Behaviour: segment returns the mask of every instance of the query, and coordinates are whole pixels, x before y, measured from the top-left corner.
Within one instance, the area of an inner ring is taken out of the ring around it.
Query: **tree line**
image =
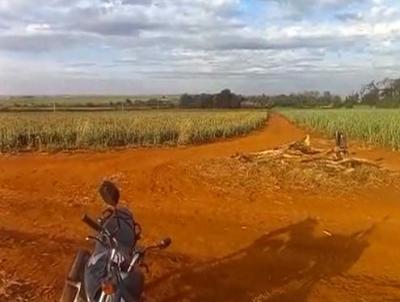
[[[73,107],[78,109],[80,108],[122,110],[151,109],[188,108],[222,108],[230,109],[237,108],[263,108],[284,107],[307,108],[338,108],[342,107],[351,108],[356,105],[364,105],[381,108],[400,108],[400,78],[396,79],[389,79],[387,78],[381,81],[373,81],[365,85],[358,91],[345,97],[333,94],[329,91],[322,92],[316,91],[307,91],[299,93],[272,95],[263,95],[245,96],[233,93],[230,89],[225,89],[218,93],[214,94],[205,93],[197,94],[184,94],[176,98],[168,98],[165,96],[145,98],[139,99],[123,98],[116,100],[103,101],[99,102],[95,97],[86,101],[69,103],[63,99],[59,102],[60,98],[53,100],[50,98],[38,103],[30,100],[36,98],[32,96],[17,97],[13,105],[2,105],[0,101],[0,110],[7,110],[42,107],[52,107],[57,106],[58,109]],[[13,102],[13,97],[9,101]]]
[[[298,93],[274,95],[266,95],[244,96],[235,94],[228,89],[226,89],[216,94],[183,94],[178,102],[178,106],[182,108],[269,108],[278,107],[313,108],[341,108],[339,107],[351,108],[356,105],[366,105],[374,107],[384,107],[393,108],[400,107],[400,78],[398,79],[385,79],[381,81],[374,81],[363,86],[360,90],[345,97],[333,94],[329,90],[322,93],[318,91],[307,91],[302,93]]]
[[[321,106],[341,106],[343,102],[340,96],[334,95],[327,91],[321,94],[317,91],[313,91],[295,94],[286,95],[284,94],[273,96],[264,95],[252,96],[244,96],[235,94],[228,89],[226,89],[217,94],[198,94],[194,95],[186,94],[182,95],[179,102],[179,107],[186,108],[271,108],[276,106],[287,107],[298,107],[303,108]]]
[[[206,94],[204,93],[195,95],[185,94],[182,95],[179,102],[179,106],[183,108],[240,108],[242,103],[246,99],[242,96],[232,93],[229,89],[226,89],[217,94]]]
[[[391,79],[387,78],[377,82],[373,81],[362,88],[357,96],[359,97],[358,102],[367,105],[374,107],[389,108],[395,108],[400,107],[400,78],[396,79]]]

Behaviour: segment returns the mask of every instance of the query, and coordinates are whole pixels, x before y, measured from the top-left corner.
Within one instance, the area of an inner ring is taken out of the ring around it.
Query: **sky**
[[[330,91],[344,95],[358,90],[361,85],[373,80],[400,76],[400,1],[396,0],[0,0],[0,95],[17,94],[166,94],[216,92],[226,88],[242,94],[271,94],[297,92],[309,90]]]

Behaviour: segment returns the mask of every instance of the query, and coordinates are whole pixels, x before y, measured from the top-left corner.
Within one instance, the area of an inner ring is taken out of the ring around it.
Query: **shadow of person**
[[[374,227],[348,235],[337,234],[321,236],[315,233],[318,222],[310,218],[298,223],[271,232],[257,239],[251,245],[220,259],[188,268],[161,278],[150,284],[148,289],[157,301],[167,302],[172,301],[263,301],[274,302],[295,301],[299,302],[306,301],[314,285],[322,279],[327,279],[347,271],[356,263],[369,244],[367,240]]]

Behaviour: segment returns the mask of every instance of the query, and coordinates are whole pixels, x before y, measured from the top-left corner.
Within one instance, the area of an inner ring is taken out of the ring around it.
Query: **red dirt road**
[[[83,239],[90,231],[79,221],[83,213],[98,214],[102,206],[96,192],[99,183],[105,178],[113,179],[120,185],[123,199],[134,211],[144,230],[144,242],[148,243],[168,234],[173,238],[173,244],[168,252],[150,257],[152,272],[149,276],[147,295],[150,301],[286,301],[290,302],[321,301],[400,301],[400,193],[393,188],[362,190],[354,187],[349,193],[338,195],[323,190],[304,192],[278,189],[268,196],[252,197],[246,185],[213,190],[203,184],[194,171],[198,163],[243,152],[263,150],[301,138],[305,133],[280,116],[273,115],[264,129],[245,137],[204,145],[181,148],[127,150],[103,153],[58,154],[52,155],[28,154],[0,157],[0,277],[7,276],[21,283],[8,286],[9,298],[2,296],[0,282],[0,301],[18,301],[17,296],[28,301],[57,301],[65,273],[77,248],[86,244]],[[381,161],[396,170],[400,161],[400,154],[383,150],[355,150],[358,155]]]

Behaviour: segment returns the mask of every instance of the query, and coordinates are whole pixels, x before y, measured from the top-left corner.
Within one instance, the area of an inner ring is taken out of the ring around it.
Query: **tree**
[[[377,82],[373,81],[362,88],[360,92],[361,98],[361,103],[366,104],[371,106],[382,107],[386,107],[391,108],[400,106],[400,79],[395,79],[385,78],[384,80]]]
[[[197,95],[190,95],[186,93],[181,96],[179,102],[179,106],[185,108],[240,108],[240,105],[243,99],[243,97],[234,94],[228,89],[226,89],[215,95],[211,94],[205,94],[205,93]]]
[[[214,100],[214,106],[217,108],[240,108],[240,104],[242,100],[242,98],[232,93],[229,89],[224,89],[226,90],[222,90],[219,94],[215,95]]]
[[[353,108],[359,101],[359,94],[357,93],[353,93],[353,94],[346,97],[343,105],[344,105],[345,108]]]
[[[323,104],[324,105],[334,105],[333,98],[333,96],[332,96],[330,91],[326,91],[322,94],[324,95],[320,98],[320,100]]]
[[[213,95],[209,94],[202,94],[197,97],[199,97],[200,107],[203,108],[212,108],[213,106]]]
[[[379,101],[379,94],[380,96],[379,90],[377,86],[373,80],[372,82],[366,85],[361,89],[362,101],[363,104],[366,104],[370,106],[376,106],[378,101]]]
[[[228,89],[224,89],[226,90],[222,90],[219,94],[215,95],[214,100],[214,104],[216,108],[230,108],[230,101],[232,97],[232,94],[230,90]]]
[[[185,93],[180,98],[179,105],[182,107],[186,108],[195,107],[194,99],[193,96],[190,95]]]

